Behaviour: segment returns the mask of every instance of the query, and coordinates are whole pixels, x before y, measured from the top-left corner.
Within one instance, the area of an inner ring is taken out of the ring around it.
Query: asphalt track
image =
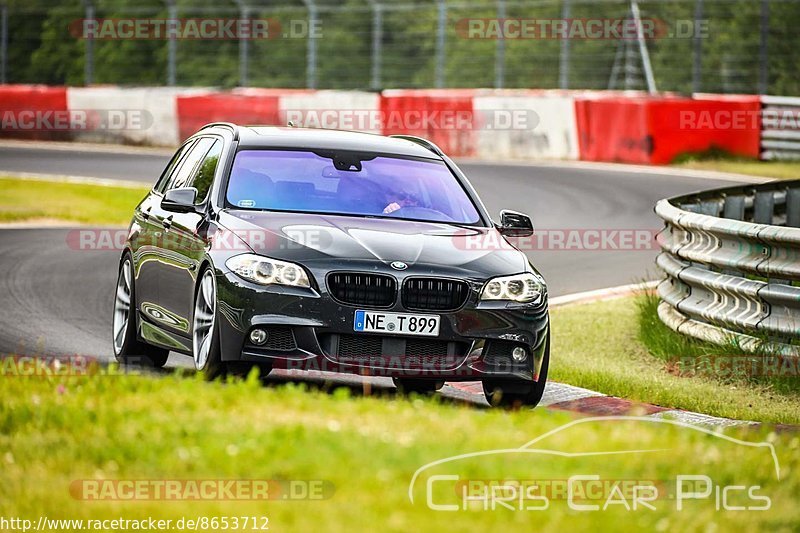
[[[40,229],[1,229],[0,237],[0,353],[55,355],[85,355],[111,359],[110,322],[118,253],[111,251],[82,251],[70,249],[66,242],[67,228],[44,228]],[[495,164],[464,162],[460,166],[470,178],[490,212],[495,216],[503,207],[529,213],[540,233],[564,230],[658,230],[661,225],[652,210],[654,203],[661,198],[707,188],[730,185],[729,181],[652,173],[637,174],[609,169],[593,169],[530,164]],[[581,251],[537,249],[526,252],[548,281],[551,297],[653,279],[656,250],[587,250]],[[0,171],[66,175],[130,180],[152,183],[166,164],[168,156],[150,151],[139,153],[85,150],[77,144],[72,150],[0,146]],[[169,364],[183,366],[191,361],[174,353]]]

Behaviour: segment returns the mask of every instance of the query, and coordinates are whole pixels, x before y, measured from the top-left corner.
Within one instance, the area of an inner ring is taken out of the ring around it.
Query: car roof
[[[340,130],[309,128],[265,126],[238,126],[230,125],[237,131],[240,149],[284,148],[301,149],[323,149],[367,152],[418,157],[440,160],[442,159],[433,148],[426,147],[423,140],[416,141],[405,138],[391,137],[368,133]]]

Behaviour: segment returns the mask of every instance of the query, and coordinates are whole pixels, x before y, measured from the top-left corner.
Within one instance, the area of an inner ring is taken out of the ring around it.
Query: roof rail
[[[430,141],[424,138],[416,136],[406,135],[390,135],[389,138],[395,138],[407,140],[415,143],[442,157],[445,157],[445,155],[441,149],[437,145]]]
[[[239,130],[238,126],[232,123],[226,122],[216,122],[212,123],[209,123],[201,127],[200,131],[211,128],[216,127],[222,127],[230,129],[233,133],[236,140],[238,140],[239,134]]]

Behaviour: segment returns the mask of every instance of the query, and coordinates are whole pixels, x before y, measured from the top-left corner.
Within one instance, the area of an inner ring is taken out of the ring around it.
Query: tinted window
[[[166,185],[171,179],[176,169],[182,161],[182,160],[194,143],[194,141],[188,143],[179,149],[173,157],[161,176],[155,188],[155,190],[163,193],[166,187]]]
[[[170,189],[185,187],[194,173],[199,163],[204,157],[215,140],[211,138],[202,138],[197,141],[188,154],[183,160],[178,170],[174,174],[167,188]]]
[[[236,154],[226,195],[229,204],[244,208],[269,210],[381,216],[417,220],[451,222],[471,224],[479,222],[480,218],[474,205],[456,178],[442,161],[385,156],[361,156],[346,153],[332,154],[326,157],[306,151],[246,150]]]
[[[195,187],[198,191],[196,202],[198,204],[204,201],[212,184],[222,151],[223,143],[221,140],[216,140],[208,151],[200,164],[195,169],[193,173],[183,186],[188,187]]]

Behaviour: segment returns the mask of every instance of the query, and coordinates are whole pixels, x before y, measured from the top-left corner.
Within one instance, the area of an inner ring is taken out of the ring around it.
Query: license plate
[[[440,327],[440,317],[436,315],[402,314],[398,313],[389,313],[361,310],[356,310],[353,330],[361,332],[373,332],[410,335],[438,336]]]

